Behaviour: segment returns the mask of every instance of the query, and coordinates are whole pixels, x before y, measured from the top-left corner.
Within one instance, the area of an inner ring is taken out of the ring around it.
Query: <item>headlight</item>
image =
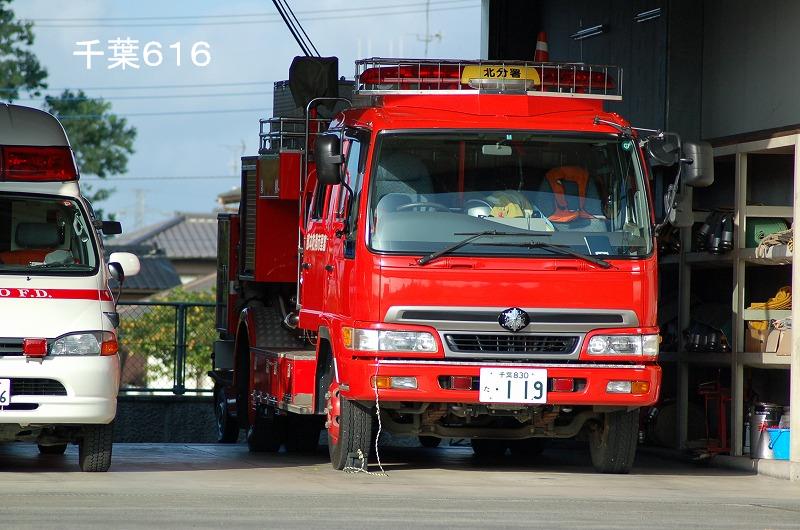
[[[55,340],[50,346],[49,354],[55,356],[77,356],[100,355],[112,355],[117,353],[117,343],[115,335],[110,332],[85,332],[66,335]]]
[[[590,338],[587,348],[588,355],[611,355],[615,356],[620,355],[643,356],[650,357],[658,355],[659,349],[659,335],[596,335]]]
[[[341,329],[345,347],[353,350],[364,351],[407,352],[437,352],[437,344],[432,334],[427,332],[398,331],[382,330],[358,329],[345,327]]]

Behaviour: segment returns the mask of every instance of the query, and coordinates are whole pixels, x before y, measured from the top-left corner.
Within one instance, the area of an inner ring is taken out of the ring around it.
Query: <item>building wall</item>
[[[800,33],[796,27],[800,18],[800,3],[795,0],[773,0],[769,2],[755,2],[747,0],[704,0],[702,134],[706,138],[715,138],[754,131],[791,126],[800,123],[800,98],[797,93],[800,76]]]

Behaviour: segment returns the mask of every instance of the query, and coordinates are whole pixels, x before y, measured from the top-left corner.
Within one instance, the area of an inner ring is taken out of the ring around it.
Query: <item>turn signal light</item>
[[[25,356],[39,358],[47,356],[47,340],[43,338],[27,338],[23,340],[23,352]]]
[[[650,386],[649,382],[645,381],[634,381],[631,386],[631,393],[636,394],[645,394],[649,392]]]
[[[104,340],[101,345],[101,350],[100,354],[104,356],[113,355],[118,352],[118,343],[116,338],[113,333],[104,332]]]
[[[373,388],[380,389],[417,389],[417,382],[416,377],[396,376],[373,376],[371,381]]]

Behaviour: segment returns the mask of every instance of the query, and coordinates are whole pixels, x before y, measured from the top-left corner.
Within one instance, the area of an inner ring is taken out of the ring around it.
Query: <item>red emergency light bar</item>
[[[7,181],[46,182],[71,181],[78,179],[78,171],[72,150],[66,146],[1,146],[0,151],[0,180]]]
[[[613,98],[621,97],[618,83],[609,71],[616,71],[621,77],[621,70],[616,67],[578,64],[532,63],[517,61],[451,61],[367,59],[356,62],[358,91],[364,93],[406,91],[460,91],[489,90],[495,92],[519,93],[552,92],[589,95]]]

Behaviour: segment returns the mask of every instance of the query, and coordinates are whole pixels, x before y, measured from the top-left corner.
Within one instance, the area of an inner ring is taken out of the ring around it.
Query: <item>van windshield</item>
[[[613,135],[590,135],[576,136],[514,131],[452,132],[388,133],[380,135],[371,174],[369,217],[369,246],[376,251],[403,253],[434,253],[477,233],[492,232],[458,248],[453,254],[469,255],[554,256],[554,250],[567,250],[589,256],[638,257],[649,255],[652,249],[650,210],[636,144],[631,139]]]
[[[76,200],[62,197],[21,195],[0,193],[0,273],[38,273],[42,272],[83,273],[96,270],[98,258],[90,221],[84,214]]]

